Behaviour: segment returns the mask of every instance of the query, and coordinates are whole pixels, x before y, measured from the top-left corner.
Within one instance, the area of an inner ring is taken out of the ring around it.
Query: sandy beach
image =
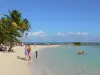
[[[3,75],[34,75],[32,72],[31,67],[32,61],[28,62],[23,59],[25,58],[24,51],[24,47],[18,46],[13,48],[15,52],[11,53],[4,52],[0,52],[0,74]],[[51,47],[57,47],[57,45],[45,46],[38,45],[38,47],[37,45],[35,49],[34,46],[31,46],[33,51],[32,52],[36,51],[37,49],[39,51],[41,49]],[[19,60],[17,57],[18,55],[20,58]]]

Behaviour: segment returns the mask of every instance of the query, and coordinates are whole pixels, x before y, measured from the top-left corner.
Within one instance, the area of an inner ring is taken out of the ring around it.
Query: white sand
[[[31,62],[26,62],[26,61],[21,59],[17,59],[17,55],[18,56],[22,58],[25,58],[24,52],[24,48],[19,46],[13,48],[15,52],[16,53],[10,53],[0,52],[0,75],[34,75],[31,70]],[[49,47],[47,46],[44,46],[38,45],[38,47],[37,45],[35,49],[34,46],[31,46],[33,51],[32,52],[36,51],[34,50],[38,50]],[[54,46],[48,46],[50,47],[57,47],[57,44],[56,46],[52,45]]]

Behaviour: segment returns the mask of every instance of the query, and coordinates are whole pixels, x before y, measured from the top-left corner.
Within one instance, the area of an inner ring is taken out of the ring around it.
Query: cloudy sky
[[[4,13],[8,13],[8,10],[13,9],[18,9],[21,13],[22,11],[22,16],[28,18],[30,22],[32,29],[31,27],[30,33],[29,31],[27,38],[25,34],[23,37],[23,40],[26,42],[32,42],[36,41],[40,42],[49,41],[69,42],[75,41],[79,41],[86,42],[86,41],[91,42],[100,42],[100,1],[98,0],[0,0],[0,14]]]

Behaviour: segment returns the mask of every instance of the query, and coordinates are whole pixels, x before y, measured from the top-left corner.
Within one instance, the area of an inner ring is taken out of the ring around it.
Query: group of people
[[[87,54],[87,53],[83,51],[81,51],[77,52],[78,55],[82,55]]]
[[[25,45],[25,57],[27,61],[31,60],[31,46],[29,45]]]

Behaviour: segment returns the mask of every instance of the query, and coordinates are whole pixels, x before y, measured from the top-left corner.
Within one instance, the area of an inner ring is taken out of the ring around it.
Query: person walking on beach
[[[32,46],[28,45],[28,55],[29,59],[27,60],[31,60],[31,47]]]
[[[28,54],[28,47],[29,46],[25,45],[25,59],[28,60],[29,59]]]
[[[21,47],[25,46],[24,45],[24,43],[21,43]]]

